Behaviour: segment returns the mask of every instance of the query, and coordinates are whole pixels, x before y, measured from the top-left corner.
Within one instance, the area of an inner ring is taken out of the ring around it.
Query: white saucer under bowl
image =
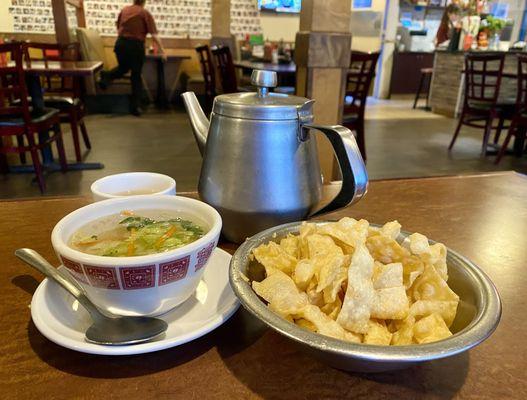
[[[38,330],[51,341],[61,346],[81,352],[104,355],[128,355],[146,353],[166,349],[183,344],[203,336],[221,325],[237,310],[239,303],[229,284],[228,272],[231,256],[223,250],[216,248],[209,260],[201,282],[193,296],[175,309],[159,317],[168,323],[168,329],[164,336],[154,341],[141,344],[125,346],[105,346],[85,342],[84,333],[91,324],[91,320],[87,311],[68,293],[57,284],[47,279],[39,285],[33,296],[31,304],[31,312],[32,318]]]

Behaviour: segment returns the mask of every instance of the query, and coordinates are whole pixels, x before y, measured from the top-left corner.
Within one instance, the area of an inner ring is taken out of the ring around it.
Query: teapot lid
[[[269,88],[276,87],[277,83],[277,73],[273,71],[253,70],[251,80],[252,85],[256,87],[257,92],[247,92],[227,94],[220,95],[215,98],[213,106],[213,113],[225,116],[244,119],[263,120],[285,120],[310,119],[313,114],[312,107],[313,101],[306,98],[278,93],[273,93],[269,92]]]

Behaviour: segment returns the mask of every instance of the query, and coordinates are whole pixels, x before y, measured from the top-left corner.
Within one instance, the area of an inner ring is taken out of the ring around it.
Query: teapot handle
[[[329,139],[334,149],[342,174],[342,186],[340,191],[332,201],[320,209],[313,212],[310,216],[314,216],[341,208],[358,201],[366,194],[368,185],[368,174],[362,157],[353,134],[348,128],[339,125],[329,126],[324,126],[312,124],[303,124],[301,128],[319,130]]]

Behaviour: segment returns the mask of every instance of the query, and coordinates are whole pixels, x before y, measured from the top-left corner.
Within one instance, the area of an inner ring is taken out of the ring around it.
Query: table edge
[[[516,176],[521,178],[527,180],[527,175],[511,170],[509,171],[502,171],[488,172],[479,174],[453,175],[447,175],[423,177],[388,178],[371,180],[370,182],[376,183],[380,183],[398,181],[407,181],[424,180],[429,181],[433,180],[479,178],[486,177],[509,176]],[[50,201],[57,200],[80,200],[84,199],[90,201],[92,196],[88,194],[86,195],[57,195],[34,197],[26,197],[11,199],[0,199],[0,203],[18,202],[22,202],[44,200]],[[196,196],[198,191],[184,191],[182,192],[178,192],[177,195],[187,196]],[[336,185],[340,184],[340,181],[333,181],[328,185]]]

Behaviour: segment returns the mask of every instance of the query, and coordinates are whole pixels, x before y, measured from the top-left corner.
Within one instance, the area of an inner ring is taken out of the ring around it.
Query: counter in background
[[[419,52],[407,51],[395,52],[393,61],[391,78],[390,83],[390,96],[393,94],[415,94],[419,85],[422,68],[432,68],[434,57],[434,52],[427,52],[421,51]]]
[[[465,52],[460,51],[456,52],[450,52],[437,50],[435,54],[433,66],[433,75],[431,85],[429,100],[432,112],[451,117],[456,117],[462,106],[464,88],[463,87],[462,71],[464,68],[464,56]],[[503,77],[502,79],[499,99],[516,98],[516,79]],[[517,70],[517,63],[515,53],[511,52],[507,52],[503,72],[508,73],[516,74]]]

